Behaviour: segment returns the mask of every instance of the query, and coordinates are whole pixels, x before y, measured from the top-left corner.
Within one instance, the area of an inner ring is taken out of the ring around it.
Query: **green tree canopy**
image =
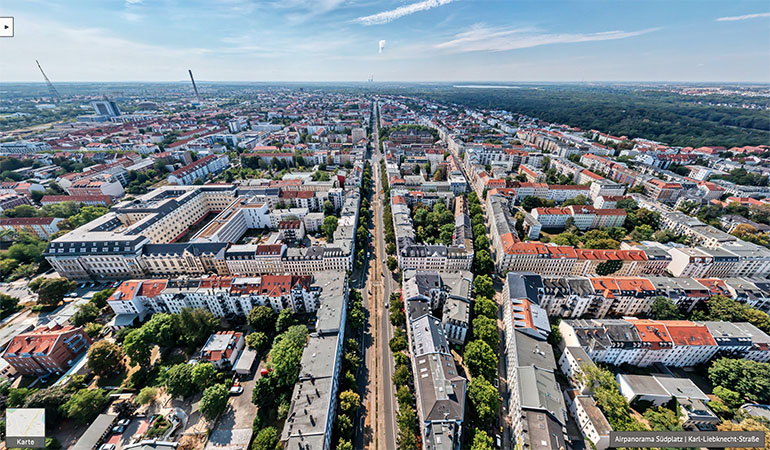
[[[254,332],[246,336],[246,344],[252,349],[256,350],[260,352],[267,350],[269,343],[269,338],[265,333],[261,332]]]
[[[204,417],[210,420],[212,420],[225,410],[228,404],[229,392],[228,387],[224,384],[216,384],[205,389],[200,402],[200,410]]]
[[[167,392],[173,397],[186,397],[194,393],[196,387],[193,381],[193,366],[186,363],[181,363],[170,367],[166,372],[164,376],[164,379]]]
[[[253,327],[257,331],[267,334],[272,334],[275,330],[275,324],[277,316],[271,307],[266,306],[257,306],[250,311],[247,318],[249,325]]]
[[[123,353],[119,346],[108,341],[100,340],[91,345],[88,351],[88,357],[87,366],[98,375],[103,376],[114,372],[122,367]]]
[[[38,301],[45,305],[55,305],[59,304],[67,293],[73,290],[77,287],[77,284],[64,278],[49,278],[42,277],[34,279],[28,286],[31,290],[38,294]]]
[[[485,342],[481,340],[475,340],[466,345],[464,359],[467,367],[473,377],[482,376],[488,379],[493,379],[497,373],[497,357],[493,349]]]
[[[108,401],[105,391],[101,389],[81,389],[72,395],[68,401],[61,406],[62,413],[65,417],[80,423],[86,424],[91,422],[102,410],[107,405]]]
[[[487,379],[482,376],[478,376],[473,378],[468,387],[468,396],[476,419],[479,424],[489,425],[493,423],[500,407],[499,396],[499,392]]]
[[[299,363],[308,335],[308,329],[303,325],[296,325],[291,327],[284,333],[275,338],[270,354],[270,359],[273,369],[273,377],[280,386],[290,386],[294,384],[299,373]]]

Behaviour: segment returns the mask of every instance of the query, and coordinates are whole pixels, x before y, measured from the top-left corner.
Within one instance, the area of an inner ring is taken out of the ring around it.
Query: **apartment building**
[[[402,297],[405,303],[417,302],[425,303],[428,307],[419,309],[421,315],[424,312],[442,310],[442,324],[446,338],[453,344],[463,344],[470,326],[471,293],[473,277],[472,273],[467,271],[451,272],[423,271],[407,269],[403,271],[402,286]],[[408,315],[409,320],[416,320],[419,316]],[[411,311],[407,307],[407,312]]]
[[[355,185],[345,192],[333,241],[325,245],[302,248],[287,248],[283,243],[264,245],[215,245],[236,243],[249,229],[276,228],[290,213],[301,216],[308,211],[286,210],[270,211],[267,203],[257,196],[241,197],[238,188],[232,185],[208,185],[204,186],[164,186],[131,201],[118,204],[107,214],[51,242],[44,254],[61,275],[73,279],[122,279],[153,276],[217,274],[260,275],[266,273],[288,273],[302,275],[325,270],[352,270],[355,230],[357,225],[360,196]],[[299,231],[292,230],[294,239],[300,239],[304,220]],[[196,226],[201,229],[191,236],[186,235]],[[176,245],[179,240],[188,240],[190,245]],[[282,229],[284,238],[291,234]]]
[[[5,210],[14,208],[21,205],[32,205],[28,197],[14,192],[9,192],[0,194],[0,211],[5,211]]]
[[[88,206],[103,206],[108,207],[112,205],[112,198],[108,195],[85,195],[81,196],[63,195],[45,195],[41,200],[41,204],[42,206],[67,202],[72,202]]]
[[[551,347],[541,335],[528,333],[525,329],[511,329],[507,327],[505,356],[507,360],[508,374],[507,383],[510,394],[507,408],[512,430],[511,436],[513,448],[526,448],[544,450],[566,448],[565,440],[567,416],[567,409],[560,389],[555,376],[556,364]]]
[[[255,306],[268,306],[277,312],[287,308],[298,313],[313,313],[320,307],[320,295],[322,291],[310,276],[274,275],[266,275],[259,277],[223,277],[137,280],[123,281],[107,302],[118,316],[125,315],[136,317],[142,320],[147,316],[158,312],[171,313],[178,313],[185,308],[204,308],[219,317],[246,316]]]
[[[682,186],[680,183],[666,182],[656,178],[651,178],[643,184],[645,194],[654,200],[664,203],[671,204],[675,203],[677,199],[684,191]]]
[[[581,347],[592,361],[615,365],[628,364],[644,367],[657,363],[678,367],[686,367],[705,363],[714,357],[719,351],[717,343],[706,325],[688,321],[659,321],[628,318],[605,320],[565,320],[560,323],[559,327],[563,337],[565,347]]]
[[[460,449],[464,421],[466,386],[467,381],[456,366],[441,321],[430,315],[424,315],[409,324],[409,341],[416,400],[422,440],[426,449]]]
[[[227,169],[230,165],[229,157],[224,154],[220,155],[208,155],[171,173],[168,177],[168,183],[176,185],[189,185],[193,184],[195,180],[199,179],[205,181],[209,175],[216,175]]]
[[[564,208],[534,208],[531,214],[540,223],[542,228],[553,229],[562,229],[566,227],[568,219],[572,219],[572,221],[577,228],[584,231],[590,229],[622,226],[626,219],[627,215],[626,211],[622,209],[597,209],[589,205],[572,205]]]
[[[315,331],[310,333],[300,361],[299,378],[293,389],[288,413],[280,438],[284,448],[301,448],[331,450],[333,426],[335,421],[339,384],[339,377],[344,346],[348,296],[347,281],[344,273],[325,272],[316,274],[314,285],[319,291],[323,300],[317,311]]]
[[[590,186],[590,199],[595,200],[599,197],[605,197],[624,196],[626,189],[626,187],[605,179],[593,181]]]
[[[566,404],[572,415],[575,419],[580,430],[585,439],[591,443],[593,448],[600,450],[605,450],[609,447],[612,428],[604,415],[598,407],[595,401],[591,395],[580,395],[577,390],[571,389],[564,392]]]
[[[16,218],[0,218],[0,230],[11,232],[25,232],[33,234],[45,240],[49,239],[51,235],[59,231],[58,224],[64,219],[52,217],[18,217]]]
[[[48,374],[61,374],[65,372],[86,352],[92,341],[81,328],[54,324],[37,327],[33,330],[14,336],[0,356],[12,366],[18,374],[31,376],[40,376]]]
[[[76,180],[69,186],[65,189],[68,194],[72,196],[108,196],[113,199],[121,198],[125,193],[123,185],[119,179],[112,175],[106,174],[100,174]]]

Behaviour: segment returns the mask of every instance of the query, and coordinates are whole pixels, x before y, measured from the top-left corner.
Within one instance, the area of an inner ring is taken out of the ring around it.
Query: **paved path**
[[[364,427],[371,430],[371,436],[366,440],[365,448],[391,450],[397,448],[397,432],[395,416],[397,411],[392,375],[395,370],[393,356],[388,345],[393,333],[387,310],[384,306],[394,288],[394,281],[384,262],[387,257],[383,223],[383,210],[388,201],[382,192],[380,164],[383,156],[379,150],[379,126],[376,113],[372,129],[374,150],[371,160],[373,178],[375,182],[375,193],[372,204],[374,212],[374,255],[366,294],[371,333],[374,340],[375,351],[368,354],[365,360],[369,378],[369,391],[366,404],[366,417]]]

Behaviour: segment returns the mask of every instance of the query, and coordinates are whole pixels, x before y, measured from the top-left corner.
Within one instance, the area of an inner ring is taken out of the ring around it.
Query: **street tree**
[[[249,325],[257,331],[262,332],[269,335],[275,331],[275,325],[277,317],[273,309],[267,306],[255,306],[249,313],[247,319]]]
[[[473,330],[473,335],[475,339],[479,339],[485,342],[493,349],[497,349],[499,344],[499,335],[497,325],[497,321],[498,320],[483,316],[479,316],[472,320]]]
[[[34,292],[38,294],[38,301],[44,305],[58,305],[67,293],[73,290],[77,287],[76,283],[60,277],[56,278],[46,278],[42,277],[36,279],[29,283],[29,288]]]
[[[200,362],[194,366],[191,373],[192,378],[192,382],[198,390],[202,390],[212,385],[215,380],[216,370],[212,364],[208,362]]]
[[[473,377],[482,376],[488,379],[492,379],[496,376],[497,370],[497,358],[493,349],[485,342],[481,340],[475,340],[466,345],[464,357],[467,366],[470,372]]]
[[[496,388],[487,379],[482,376],[478,376],[473,378],[468,387],[468,394],[477,422],[486,426],[492,424],[500,406],[499,398],[499,394]]]
[[[192,372],[194,367],[186,363],[180,363],[169,368],[165,374],[165,384],[167,392],[173,397],[186,397],[194,393],[196,387],[193,381]]]
[[[491,300],[485,297],[480,296],[475,298],[474,305],[474,314],[478,317],[486,317],[492,319],[496,319],[498,315],[498,305]]]
[[[473,293],[475,297],[482,296],[488,298],[494,298],[495,293],[492,280],[488,275],[478,275],[473,281]]]
[[[204,417],[210,420],[214,419],[226,409],[228,404],[229,392],[228,387],[224,384],[216,384],[205,389],[200,402],[200,410]]]
[[[269,338],[265,333],[261,332],[254,332],[246,336],[246,343],[248,347],[259,352],[267,350],[269,343]]]
[[[62,413],[67,418],[83,424],[90,423],[102,410],[107,405],[108,401],[105,391],[101,389],[81,389],[72,395],[68,401],[61,406]]]
[[[104,376],[114,372],[122,368],[123,352],[119,346],[106,340],[102,340],[92,344],[88,351],[88,355],[87,366],[99,376]]]

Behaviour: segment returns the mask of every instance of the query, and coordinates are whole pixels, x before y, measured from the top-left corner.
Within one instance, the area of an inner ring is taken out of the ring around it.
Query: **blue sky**
[[[16,16],[16,38],[0,40],[0,81],[41,81],[34,60],[39,59],[53,81],[183,81],[189,67],[199,80],[240,81],[364,81],[372,74],[376,81],[733,81],[770,82],[770,2],[763,1],[669,0],[664,1],[586,0],[556,1],[547,0],[68,0],[2,0],[0,14]]]

